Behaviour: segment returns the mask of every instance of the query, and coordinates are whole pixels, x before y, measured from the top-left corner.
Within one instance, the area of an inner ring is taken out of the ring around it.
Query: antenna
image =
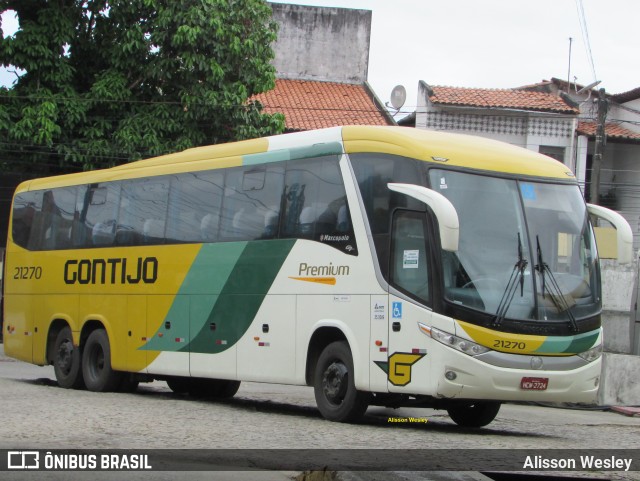
[[[401,109],[404,104],[406,100],[406,91],[405,87],[401,85],[397,85],[392,89],[391,96],[391,107],[396,110],[396,113]],[[385,105],[389,107],[388,101]]]
[[[570,82],[571,64],[572,44],[572,37],[569,37],[569,50],[568,65],[567,84],[567,90],[570,90]]]

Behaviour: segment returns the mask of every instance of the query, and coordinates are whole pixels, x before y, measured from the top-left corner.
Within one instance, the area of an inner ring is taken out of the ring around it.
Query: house
[[[418,102],[415,118],[415,126],[419,128],[451,131],[489,137],[550,155],[570,166],[574,148],[572,137],[576,127],[579,110],[572,103],[562,96],[516,89],[486,89],[431,86],[421,80],[418,89]]]
[[[396,123],[367,82],[372,11],[366,10],[271,3],[273,18],[279,26],[278,38],[273,46],[275,55],[273,62],[277,73],[275,89],[252,97],[262,103],[267,113],[281,113],[285,115],[286,131],[301,131],[343,125],[392,125]]]
[[[418,87],[418,104],[415,113],[397,123],[418,128],[450,131],[482,136],[500,140],[548,155],[564,163],[574,171],[588,202],[591,196],[591,176],[598,114],[597,91],[554,78],[551,80],[512,89],[487,89],[432,86],[421,80]],[[608,112],[605,128],[606,141],[601,171],[600,190],[600,204],[618,211],[628,220],[634,232],[634,250],[640,249],[640,196],[636,196],[640,183],[640,170],[637,165],[640,158],[640,88],[626,93],[606,96]]]
[[[604,98],[607,108],[605,123],[605,145],[601,168],[601,174],[599,194],[600,203],[621,213],[631,225],[634,235],[634,251],[640,249],[640,198],[637,194],[640,186],[640,87],[628,92],[614,95],[606,94]],[[595,145],[598,111],[598,93],[595,89],[569,83],[556,78],[524,88],[532,90],[567,96],[579,107],[580,113],[574,135],[576,146],[574,169],[577,177],[583,186],[586,200],[591,201],[591,175]]]

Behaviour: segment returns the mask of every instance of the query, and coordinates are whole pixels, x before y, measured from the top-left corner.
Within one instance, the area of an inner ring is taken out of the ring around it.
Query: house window
[[[545,146],[541,145],[539,148],[539,152],[563,163],[564,163],[565,153],[565,147],[549,146]]]

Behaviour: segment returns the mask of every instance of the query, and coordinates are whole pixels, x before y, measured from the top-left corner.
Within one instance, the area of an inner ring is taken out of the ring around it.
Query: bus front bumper
[[[437,378],[436,396],[443,398],[476,399],[486,399],[508,401],[556,402],[596,404],[601,373],[601,358],[581,366],[566,370],[518,369],[492,365],[461,353],[449,352],[432,365],[432,374]]]

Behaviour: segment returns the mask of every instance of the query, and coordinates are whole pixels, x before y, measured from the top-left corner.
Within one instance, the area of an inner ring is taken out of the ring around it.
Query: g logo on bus
[[[388,375],[388,379],[390,383],[396,386],[405,386],[411,382],[411,374],[412,366],[427,354],[418,354],[397,352],[388,357],[388,362],[376,361],[373,362],[379,367]]]

